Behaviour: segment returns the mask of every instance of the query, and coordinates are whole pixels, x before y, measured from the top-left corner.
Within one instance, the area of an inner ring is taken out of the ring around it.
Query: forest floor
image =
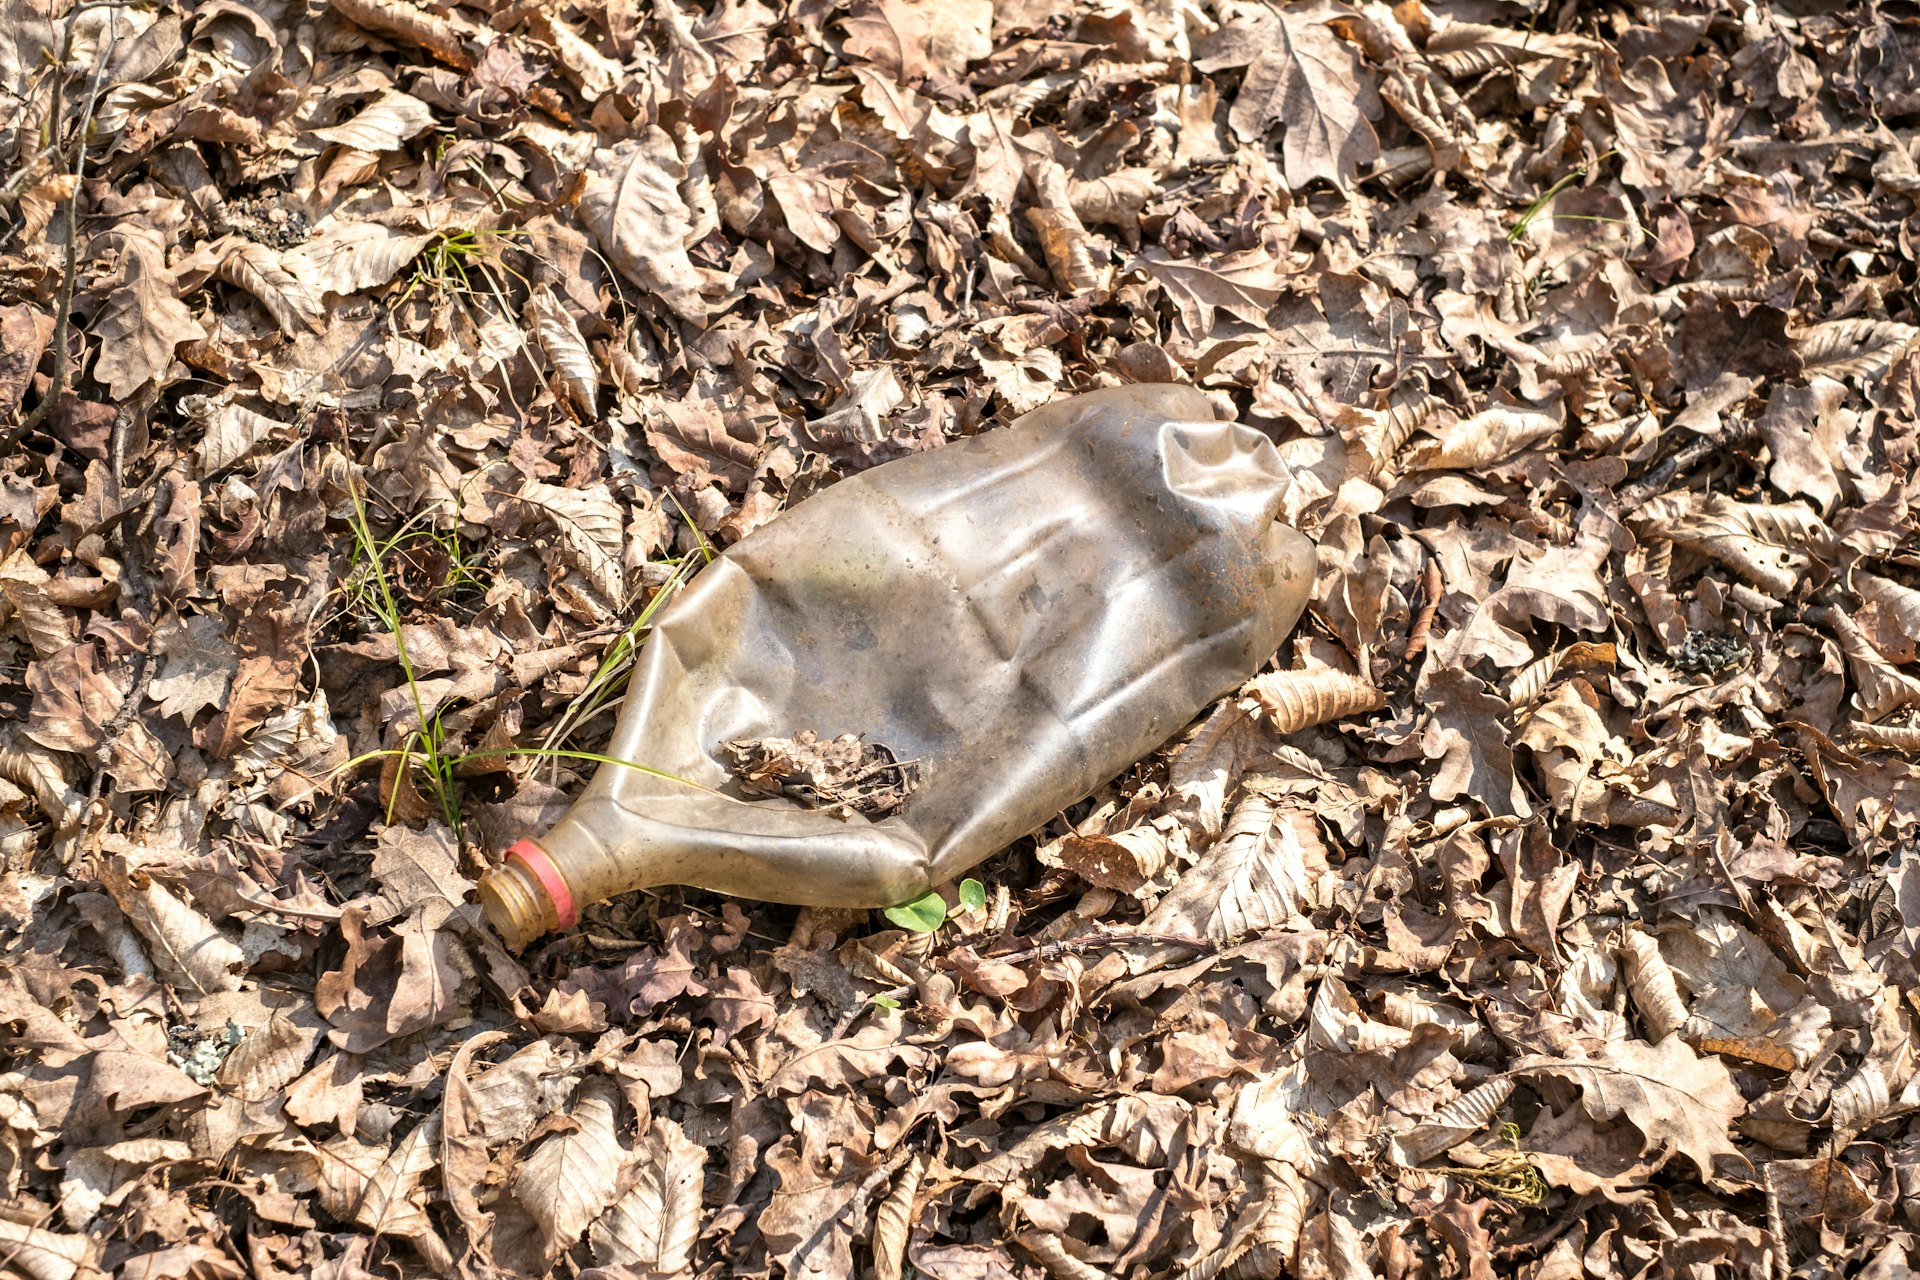
[[[1668,3],[829,0],[568,4],[489,0],[0,0],[0,1272],[28,1277],[713,1276],[998,1278],[1907,1276],[1920,1230],[1920,661],[1919,23],[1893,0]],[[841,476],[980,432],[1074,389],[1183,381],[1272,438],[1293,473],[1285,514],[1320,547],[1309,614],[1266,675],[1148,760],[989,863],[937,929],[670,889],[624,896],[516,956],[485,924],[473,886],[509,842],[561,813],[602,745],[651,600],[705,558]]]

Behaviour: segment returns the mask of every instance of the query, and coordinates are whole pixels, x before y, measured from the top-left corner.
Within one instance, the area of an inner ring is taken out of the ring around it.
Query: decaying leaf
[[[1331,667],[1308,667],[1273,672],[1255,678],[1240,690],[1242,705],[1262,716],[1277,734],[1295,733],[1321,723],[1378,709],[1385,705],[1385,695],[1363,680]]]
[[[104,880],[129,922],[141,934],[162,977],[188,998],[238,989],[247,958],[241,948],[219,931],[207,918],[146,873],[119,866],[109,868]]]
[[[1687,1156],[1704,1179],[1714,1177],[1714,1160],[1720,1155],[1739,1156],[1728,1132],[1748,1106],[1719,1060],[1700,1057],[1680,1039],[1671,1036],[1655,1044],[1637,1040],[1612,1041],[1591,1061],[1525,1057],[1515,1064],[1515,1071],[1560,1076],[1579,1086],[1586,1111],[1596,1119],[1624,1118],[1642,1134],[1644,1151],[1663,1150]]]
[[[1218,941],[1291,924],[1311,906],[1314,882],[1326,868],[1326,851],[1311,813],[1298,809],[1280,809],[1260,796],[1247,796],[1233,812],[1222,834],[1145,920],[1147,930],[1205,937]]]
[[[551,1259],[575,1242],[612,1203],[632,1155],[621,1145],[617,1113],[618,1093],[612,1083],[601,1076],[584,1081],[568,1115],[574,1127],[546,1138],[521,1163],[509,1187],[538,1226],[545,1258]],[[680,1246],[685,1222],[661,1223],[653,1239],[655,1252]],[[606,1249],[647,1248],[648,1239],[625,1234],[621,1221],[609,1224],[609,1234]],[[684,1213],[676,1190],[658,1180],[654,1184],[662,1208]],[[669,1171],[664,1163],[648,1171],[656,1180]],[[682,1175],[674,1171],[675,1186]]]
[[[705,1149],[688,1140],[678,1124],[661,1116],[652,1120],[636,1151],[640,1171],[637,1181],[594,1223],[590,1237],[597,1265],[631,1267],[653,1276],[667,1277],[685,1274],[692,1265],[694,1243],[699,1231]]]

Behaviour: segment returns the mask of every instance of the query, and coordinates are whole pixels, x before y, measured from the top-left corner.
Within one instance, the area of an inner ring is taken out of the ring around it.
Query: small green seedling
[[[938,929],[949,915],[945,901],[939,891],[932,891],[909,902],[884,909],[884,916],[896,926],[914,932],[930,933]],[[969,878],[961,882],[958,893],[961,909],[966,910],[978,910],[984,906],[986,899],[985,886],[976,879]]]
[[[969,911],[984,909],[986,901],[986,888],[978,879],[969,878],[962,881],[959,887],[959,900],[962,907]]]

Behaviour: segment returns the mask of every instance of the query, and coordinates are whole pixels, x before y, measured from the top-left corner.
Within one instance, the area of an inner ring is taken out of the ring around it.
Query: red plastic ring
[[[557,919],[556,929],[570,928],[578,922],[578,910],[569,886],[544,849],[533,840],[522,839],[509,848],[504,856],[509,859],[516,859],[532,873],[545,890],[554,907]]]

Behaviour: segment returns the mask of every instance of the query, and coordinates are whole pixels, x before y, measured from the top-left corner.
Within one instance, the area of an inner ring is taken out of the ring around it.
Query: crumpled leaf
[[[596,1076],[582,1083],[568,1116],[576,1127],[545,1139],[526,1156],[509,1184],[514,1197],[531,1214],[540,1231],[545,1255],[549,1260],[576,1241],[613,1201],[632,1154],[621,1145],[617,1120],[618,1092],[610,1080]],[[677,1243],[678,1226],[673,1233],[661,1232],[661,1243]]]
[[[1299,809],[1281,809],[1260,796],[1248,796],[1238,805],[1222,833],[1148,917],[1143,927],[1150,931],[1203,937],[1220,942],[1249,933],[1292,925],[1312,904],[1313,885],[1327,867],[1326,849],[1311,814]]]
[[[640,1171],[637,1180],[593,1225],[590,1238],[597,1266],[624,1266],[662,1277],[684,1274],[692,1265],[694,1244],[699,1233],[705,1149],[689,1140],[679,1124],[665,1117],[654,1117],[636,1150]]]
[[[219,931],[206,917],[144,872],[128,870],[123,863],[107,867],[102,879],[128,920],[147,942],[150,955],[162,978],[187,997],[239,989],[248,958],[241,948]]]
[[[1278,671],[1255,677],[1239,691],[1242,705],[1261,714],[1277,734],[1293,734],[1321,723],[1377,709],[1385,704],[1385,696],[1365,681],[1333,667],[1317,666]]]
[[[618,612],[626,598],[626,581],[623,557],[624,531],[620,509],[604,486],[572,490],[530,480],[524,483],[518,496],[525,505],[557,533],[560,559],[578,580],[584,598],[606,617]]]
[[[1685,1156],[1706,1180],[1714,1177],[1716,1156],[1740,1154],[1728,1135],[1733,1124],[1748,1108],[1724,1065],[1716,1059],[1700,1057],[1679,1038],[1670,1037],[1655,1044],[1633,1040],[1609,1042],[1593,1060],[1558,1060],[1537,1055],[1520,1058],[1513,1067],[1517,1073],[1558,1075],[1580,1087],[1585,1111],[1596,1120],[1627,1119],[1643,1136],[1642,1151],[1660,1150]]]
[[[117,258],[118,269],[107,289],[106,301],[87,326],[90,334],[100,345],[100,354],[93,366],[93,376],[107,386],[114,398],[123,400],[168,369],[178,345],[206,337],[205,331],[180,298],[175,276],[167,264],[165,247],[157,229],[125,221],[105,234],[95,252],[96,256]]]
[[[568,396],[583,415],[591,418],[596,414],[599,372],[578,327],[549,288],[543,286],[535,290],[527,305],[527,319],[536,335],[542,350]]]
[[[988,34],[995,14],[990,0],[856,0],[851,17],[847,19],[845,48],[849,56],[870,61],[900,83],[907,84],[932,75],[951,76],[959,74],[968,62],[985,58],[994,50]]]
[[[284,333],[319,332],[324,309],[304,283],[284,266],[281,255],[271,248],[236,236],[231,236],[213,248],[221,254],[216,273],[220,279],[246,291],[260,302]]]
[[[430,234],[409,232],[375,222],[329,219],[317,226],[310,238],[280,256],[280,266],[317,295],[348,295],[387,285],[434,240]]]
[[[1229,124],[1242,140],[1255,143],[1275,122],[1284,123],[1283,158],[1287,184],[1298,190],[1321,178],[1349,188],[1378,154],[1378,141],[1369,120],[1381,114],[1371,75],[1322,21],[1296,11],[1273,9],[1227,25],[1210,40],[1195,64],[1202,72],[1246,64],[1245,79],[1229,113]]]
[[[405,142],[432,127],[434,122],[431,108],[419,98],[397,90],[388,90],[371,100],[352,116],[339,124],[314,130],[314,135],[326,141],[370,153],[395,150]]]
[[[701,296],[704,281],[686,252],[695,221],[678,187],[689,176],[671,137],[657,126],[648,126],[637,136],[595,153],[579,203],[580,218],[617,270],[636,285],[657,296],[676,316],[697,323],[705,322],[709,308]]]
[[[322,1203],[336,1218],[357,1223],[374,1232],[408,1239],[431,1265],[444,1268],[451,1264],[450,1252],[439,1238],[424,1208],[427,1196],[422,1177],[434,1168],[434,1148],[439,1118],[430,1114],[392,1145],[363,1143],[351,1136],[341,1136],[312,1148],[318,1171],[318,1191]]]

